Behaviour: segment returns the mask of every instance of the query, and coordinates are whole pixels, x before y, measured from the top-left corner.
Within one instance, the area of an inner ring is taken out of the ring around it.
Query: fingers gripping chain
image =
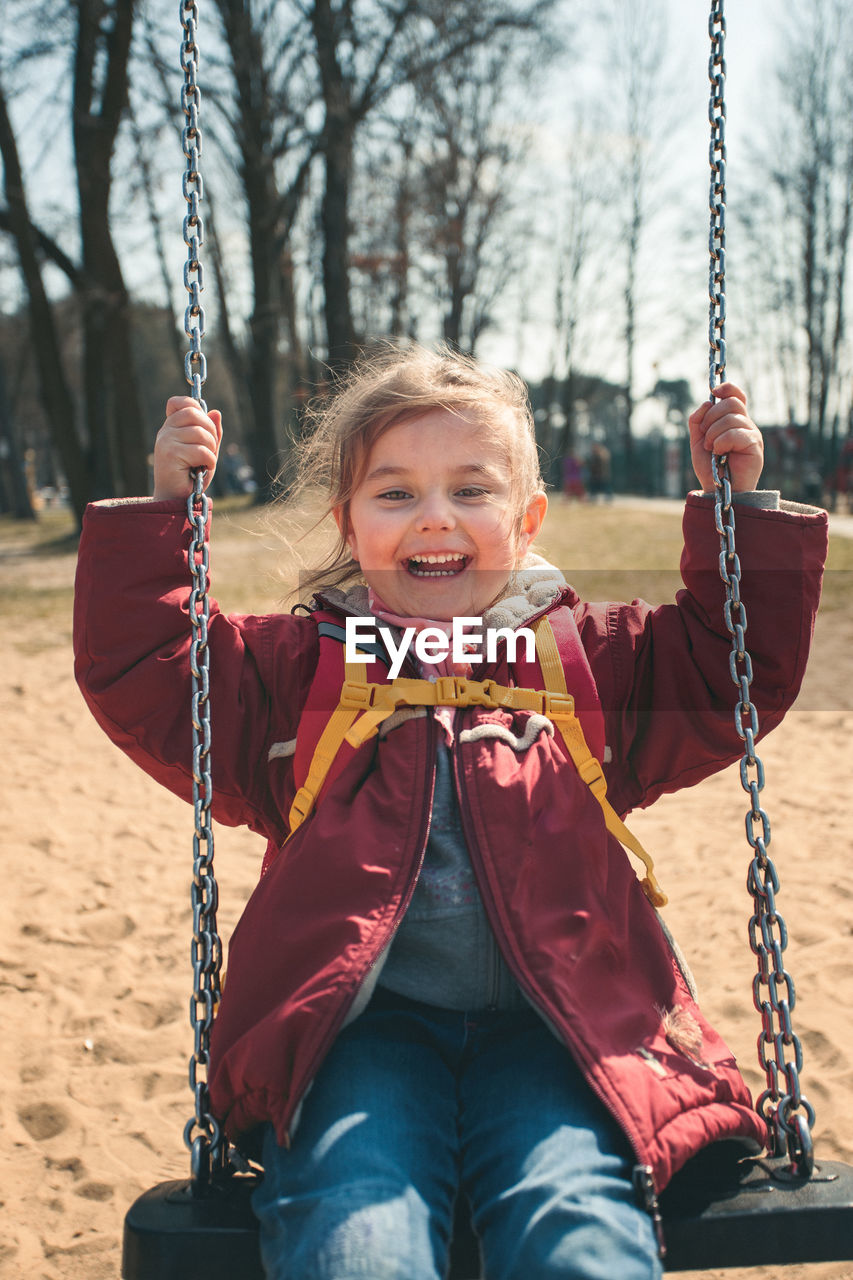
[[[793,980],[784,965],[783,955],[788,939],[786,924],[775,907],[780,878],[767,850],[771,837],[769,818],[759,803],[764,783],[764,767],[754,748],[759,726],[756,707],[749,701],[753,667],[745,644],[746,610],[741,598],[741,565],[735,549],[735,522],[728,458],[711,454],[715,491],[715,522],[720,541],[719,565],[726,592],[724,619],[732,641],[729,672],[739,694],[735,709],[735,729],[745,746],[740,765],[741,786],[751,799],[746,818],[746,837],[753,854],[746,883],[755,907],[748,926],[750,946],[758,962],[753,984],[753,1000],[763,1025],[758,1040],[758,1057],[768,1085],[755,1104],[768,1129],[768,1147],[775,1156],[787,1149],[793,1170],[802,1177],[810,1175],[815,1165],[811,1131],[816,1116],[810,1102],[801,1092],[799,1076],[803,1064],[802,1045],[792,1026],[791,1015],[796,999]],[[712,0],[709,29],[711,43],[709,120],[711,125],[710,160],[709,382],[711,391],[726,378],[725,228],[726,221],[725,64],[724,47],[725,33],[724,0]]]

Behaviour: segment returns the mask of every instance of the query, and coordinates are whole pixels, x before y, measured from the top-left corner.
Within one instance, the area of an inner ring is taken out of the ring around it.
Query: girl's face
[[[353,557],[359,564],[367,583],[391,613],[449,621],[455,616],[479,616],[501,595],[510,575],[538,533],[548,502],[543,492],[533,496],[523,515],[520,533],[511,502],[511,481],[503,455],[482,424],[446,409],[433,409],[387,430],[371,447],[363,478],[352,496],[346,529],[341,509],[334,512]]]

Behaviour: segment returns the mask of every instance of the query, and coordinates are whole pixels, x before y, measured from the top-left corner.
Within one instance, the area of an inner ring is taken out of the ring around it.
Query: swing
[[[720,571],[726,585],[725,621],[732,638],[730,672],[739,693],[735,724],[744,746],[740,782],[750,798],[746,835],[753,853],[747,882],[755,908],[749,923],[750,944],[759,961],[752,992],[762,1023],[758,1055],[768,1083],[756,1106],[767,1124],[769,1156],[735,1160],[724,1143],[701,1151],[662,1193],[658,1221],[666,1246],[665,1267],[671,1271],[853,1259],[853,1168],[839,1162],[815,1161],[811,1137],[815,1112],[801,1090],[802,1046],[790,1022],[796,991],[782,960],[788,937],[775,903],[779,876],[767,853],[769,822],[759,800],[765,773],[753,746],[759,723],[750,701],[751,661],[744,642],[746,619],[740,596],[740,568],[735,546],[732,494],[726,458],[714,459],[715,515],[721,548]],[[193,585],[190,597],[193,742],[194,867],[192,888],[194,993],[190,1006],[195,1045],[188,1072],[196,1106],[183,1135],[191,1153],[191,1178],[158,1185],[141,1195],[126,1214],[121,1275],[126,1280],[262,1280],[257,1227],[249,1199],[263,1174],[228,1144],[210,1111],[206,1079],[210,1031],[219,994],[221,944],[216,925],[217,890],[209,812],[211,800],[208,652],[207,551],[203,540],[209,505],[199,472],[187,508],[194,533],[188,556]],[[200,250],[202,239],[197,24],[197,0],[181,0],[185,175],[183,189],[187,205],[183,236],[189,252],[183,278],[189,295],[184,324],[191,346],[184,363],[187,380],[201,406],[207,364],[200,347],[204,328]],[[710,19],[711,225],[710,242],[710,386],[725,380],[725,121],[724,0],[712,0]],[[473,1280],[481,1275],[480,1254],[463,1197],[457,1202],[449,1273],[452,1280]],[[653,1187],[643,1187],[644,1170],[639,1169],[637,1192],[656,1217]]]

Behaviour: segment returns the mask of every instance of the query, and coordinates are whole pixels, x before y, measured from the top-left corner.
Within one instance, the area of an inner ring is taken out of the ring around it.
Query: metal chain
[[[217,928],[218,887],[213,870],[214,845],[210,814],[212,795],[208,625],[209,621],[207,524],[210,506],[204,488],[205,471],[197,470],[187,506],[193,537],[188,550],[188,565],[193,581],[188,607],[192,636],[190,659],[192,683],[192,796],[194,813],[192,905],[193,937],[191,952],[194,983],[189,1015],[194,1034],[194,1051],[189,1063],[189,1082],[195,1098],[195,1112],[185,1126],[184,1139],[191,1152],[191,1172],[195,1189],[203,1189],[224,1160],[224,1145],[219,1124],[211,1113],[207,1080],[210,1033],[219,999],[222,947]],[[183,277],[189,298],[185,313],[185,330],[191,346],[185,358],[185,374],[194,398],[206,409],[201,390],[206,379],[206,362],[200,346],[204,333],[204,311],[199,298],[203,289],[203,271],[199,255],[204,236],[200,209],[203,186],[199,167],[202,143],[199,115],[197,20],[197,0],[181,0],[180,16],[184,34],[180,55],[184,76],[181,101],[186,120],[181,139],[186,160],[182,191],[188,207],[182,229],[188,252]]]
[[[711,51],[709,62],[709,77],[711,84],[709,115],[711,130],[709,157],[711,171],[709,204],[711,212],[709,242],[710,269],[709,274],[709,381],[711,389],[724,380],[726,363],[725,325],[726,321],[725,280],[726,208],[725,73],[725,22],[723,0],[712,0],[709,28]]]
[[[768,1085],[755,1104],[767,1127],[769,1151],[780,1156],[786,1148],[794,1173],[809,1177],[815,1164],[811,1132],[815,1119],[814,1110],[801,1090],[799,1075],[803,1065],[802,1045],[792,1026],[791,1015],[796,1003],[794,983],[782,960],[788,938],[785,921],[775,908],[780,879],[767,850],[771,837],[769,818],[759,802],[765,779],[763,765],[754,748],[759,729],[757,711],[749,696],[754,669],[745,642],[748,616],[740,594],[741,568],[735,545],[735,517],[732,502],[731,476],[726,455],[711,455],[715,492],[715,522],[720,541],[719,570],[726,587],[725,622],[732,639],[730,674],[739,694],[735,709],[735,728],[745,748],[740,764],[741,785],[751,799],[746,818],[746,836],[753,853],[746,883],[755,908],[748,925],[750,947],[759,961],[753,983],[753,1002],[763,1025],[758,1040],[758,1058]],[[725,227],[726,223],[725,62],[725,21],[723,0],[712,0],[709,29],[711,43],[709,120],[711,125],[710,164],[709,383],[711,391],[726,378]]]
[[[201,349],[205,319],[200,297],[204,287],[200,249],[203,242],[203,221],[200,211],[203,189],[200,161],[202,150],[202,134],[199,120],[200,92],[198,81],[197,0],[180,0],[180,18],[184,33],[181,49],[181,65],[184,72],[184,82],[181,92],[181,104],[186,120],[182,133],[182,147],[186,162],[183,178],[183,194],[188,208],[183,223],[183,236],[187,249],[187,259],[184,268],[184,284],[189,296],[184,318],[185,332],[190,341],[190,348],[185,357],[185,376],[192,389],[192,396],[206,409],[201,390],[207,376],[206,359]]]

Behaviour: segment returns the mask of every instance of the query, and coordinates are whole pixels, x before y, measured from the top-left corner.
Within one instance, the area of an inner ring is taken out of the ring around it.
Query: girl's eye
[[[487,495],[489,491],[484,488],[476,486],[466,486],[466,487],[457,491],[460,497],[479,498]]]
[[[407,491],[399,489],[391,489],[393,490],[385,491],[378,495],[380,499],[396,501],[403,500],[410,496]]]

